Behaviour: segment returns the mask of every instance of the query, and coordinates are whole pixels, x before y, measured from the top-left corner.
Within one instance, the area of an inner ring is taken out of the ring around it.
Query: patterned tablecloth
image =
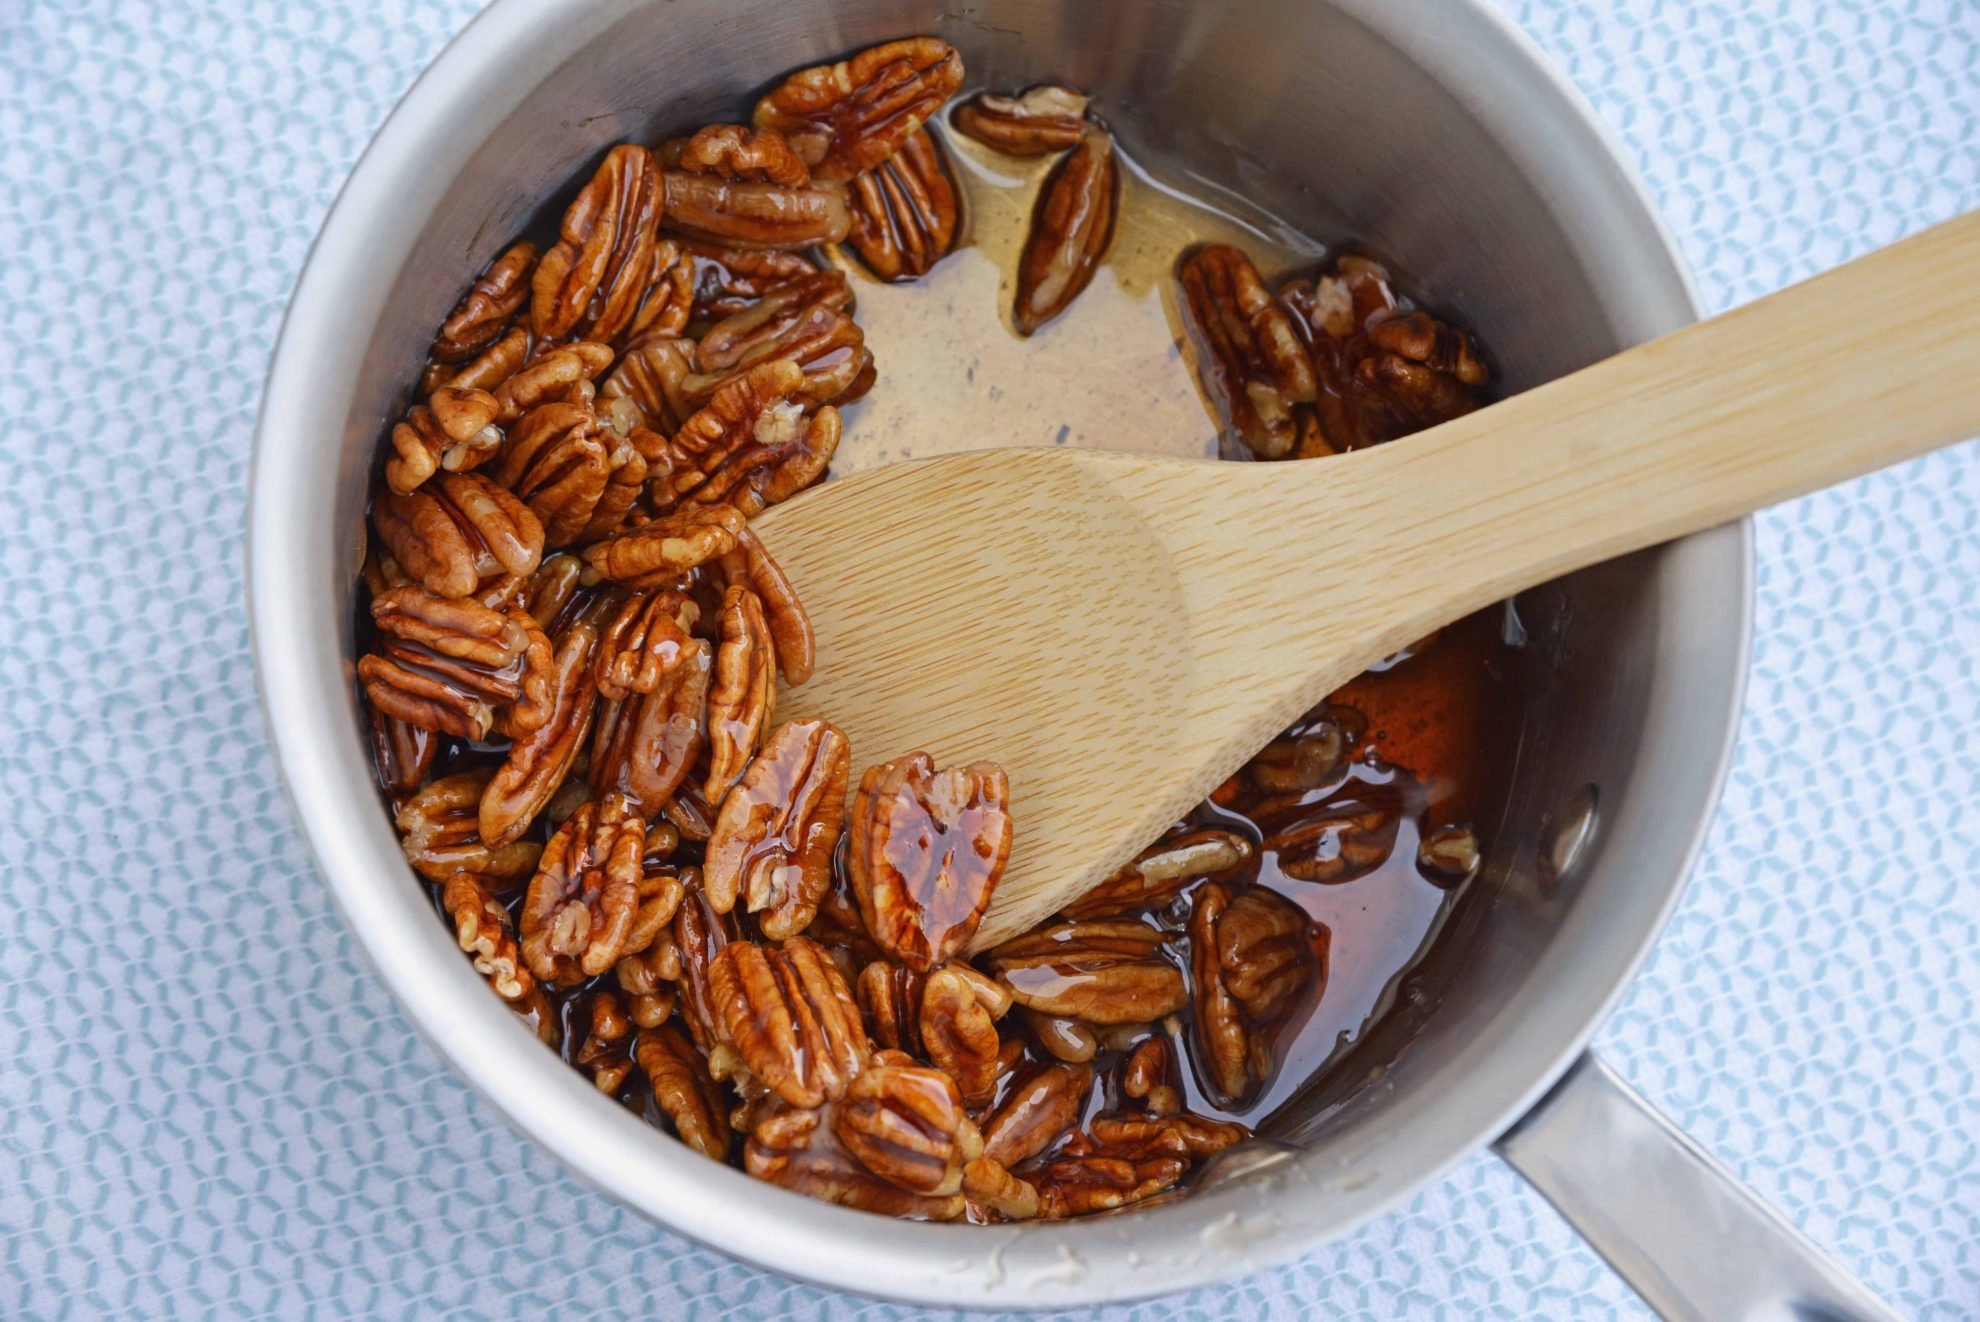
[[[712,1313],[882,1319],[906,1310],[793,1285],[682,1242],[583,1188],[516,1136],[416,1039],[353,949],[293,830],[261,732],[242,608],[243,498],[257,392],[289,289],[332,195],[380,119],[475,6],[472,0],[0,0],[0,455],[11,499],[0,533],[0,1043],[0,1316]],[[1600,1044],[1629,1079],[1908,1315],[1980,1316],[1980,450],[1968,445],[1773,512],[1759,520],[1759,618],[1751,688],[1730,784],[1689,895]],[[1715,307],[1726,308],[1980,203],[1980,11],[1971,0],[1507,1],[1510,9],[1623,135]],[[1640,1315],[1642,1305],[1506,1167],[1482,1154],[1391,1216],[1289,1268],[1108,1316],[1498,1317]]]

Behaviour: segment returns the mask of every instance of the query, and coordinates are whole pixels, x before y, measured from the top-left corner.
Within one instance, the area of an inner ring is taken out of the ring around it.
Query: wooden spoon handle
[[[1980,433],[1980,213],[1976,211],[1719,317],[1710,319],[1415,437],[1310,469],[1300,499],[1317,519],[1338,512],[1344,493],[1382,524],[1363,530],[1394,550],[1395,577],[1381,584],[1393,624],[1443,621],[1583,566],[1702,529]]]

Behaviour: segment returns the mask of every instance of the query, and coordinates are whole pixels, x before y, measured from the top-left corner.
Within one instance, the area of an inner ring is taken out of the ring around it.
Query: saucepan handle
[[[1791,1322],[1896,1322],[1897,1315],[1767,1205],[1591,1053],[1583,1055],[1553,1089],[1494,1145],[1497,1153],[1541,1192],[1635,1290],[1664,1318],[1713,1322],[1740,1319]]]

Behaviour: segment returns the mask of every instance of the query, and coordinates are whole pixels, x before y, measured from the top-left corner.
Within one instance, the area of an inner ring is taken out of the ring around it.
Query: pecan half
[[[694,318],[714,322],[747,308],[758,299],[799,280],[807,278],[820,270],[805,254],[790,251],[730,248],[687,240],[682,246],[694,261]]]
[[[560,547],[574,542],[587,525],[606,488],[611,469],[605,442],[599,438],[596,416],[588,405],[551,401],[532,408],[510,429],[508,440],[493,471],[494,479],[521,498],[541,522],[546,546]]]
[[[1261,458],[1276,459],[1291,454],[1296,437],[1295,406],[1316,399],[1317,387],[1313,363],[1285,307],[1272,298],[1246,254],[1229,245],[1211,243],[1186,256],[1179,269],[1187,325],[1197,345],[1201,383],[1220,413],[1224,426]]]
[[[1044,1014],[1063,1016],[1103,1025],[1150,1022],[1182,1008],[1188,999],[1181,972],[1168,958],[1162,932],[1132,919],[1100,919],[1060,923],[1035,929],[996,948],[989,955],[991,965],[1019,1004]]]
[[[602,697],[618,702],[633,694],[650,694],[660,687],[671,671],[682,664],[695,641],[690,632],[700,613],[692,599],[677,591],[664,590],[630,595],[613,612],[601,630],[594,666],[594,680]]]
[[[882,43],[835,64],[814,66],[794,73],[757,103],[752,120],[757,126],[779,129],[822,180],[846,180],[885,161],[960,87],[964,71],[960,55],[946,43],[929,36]]]
[[[766,440],[774,443],[801,426],[801,408],[790,399],[804,385],[804,370],[793,360],[780,358],[761,363],[735,376],[713,394],[705,405],[682,425],[669,446],[674,493],[683,496],[702,484],[747,446]]]
[[[1077,145],[1057,164],[1045,182],[1031,219],[1030,231],[1020,257],[1013,317],[1017,332],[1027,336],[1065,310],[1089,284],[1113,236],[1119,186],[1113,139],[1105,129],[1088,123]]]
[[[587,1034],[574,1059],[578,1068],[590,1075],[596,1087],[607,1096],[615,1096],[632,1072],[632,1062],[629,1049],[633,1026],[617,996],[609,991],[598,991],[591,996],[589,1007],[589,1025]]]
[[[437,596],[469,597],[487,580],[503,574],[529,575],[537,568],[544,544],[544,530],[538,518],[517,497],[478,473],[443,473],[410,492],[382,494],[374,503],[370,516],[384,546],[407,574]]]
[[[441,363],[461,363],[470,360],[499,339],[531,295],[530,276],[539,254],[535,244],[521,240],[500,254],[463,297],[441,327],[430,349],[431,356]]]
[[[481,840],[478,824],[478,807],[493,769],[480,769],[437,778],[416,792],[395,815],[395,824],[402,837],[401,846],[414,869],[431,881],[443,882],[460,871],[472,872],[487,884],[518,881],[532,874],[542,849],[540,843],[519,841],[492,846]]]
[[[728,124],[707,125],[683,141],[668,145],[675,150],[663,150],[662,157],[668,167],[696,174],[707,174],[733,181],[765,182],[793,188],[805,187],[811,182],[811,170],[777,130]]]
[[[1401,802],[1396,788],[1386,784],[1351,783],[1346,789],[1317,803],[1305,803],[1305,796],[1286,796],[1265,800],[1254,808],[1252,815],[1265,834],[1262,848],[1275,852],[1280,871],[1290,878],[1324,884],[1340,884],[1351,881],[1382,865],[1393,851],[1401,819]]]
[[[709,175],[669,169],[663,179],[666,230],[689,239],[732,248],[792,250],[844,240],[852,222],[842,190],[826,185],[791,186],[768,182],[732,181]]]
[[[605,344],[582,341],[553,347],[517,367],[512,373],[486,389],[491,389],[501,406],[497,421],[507,425],[541,404],[555,401],[589,406],[595,392],[591,384],[613,361],[613,351]]]
[[[636,428],[629,434],[622,434],[602,420],[598,437],[606,452],[606,476],[604,484],[585,522],[572,538],[574,542],[593,543],[615,534],[629,522],[644,522],[645,514],[635,515],[635,509],[645,491],[651,468],[646,451],[663,452],[665,440],[645,428]]]
[[[703,720],[713,652],[707,640],[692,639],[687,642],[678,661],[665,668],[659,685],[650,693],[631,692],[624,700],[601,703],[588,778],[594,793],[616,790],[631,797],[643,814],[659,813],[684,785],[705,745]]]
[[[1059,1219],[1117,1208],[1144,1200],[1176,1185],[1191,1162],[1181,1137],[1160,1129],[1136,1142],[1104,1143],[1086,1134],[1075,1134],[1051,1160],[1027,1175],[1036,1192],[1041,1217]]]
[[[649,577],[667,579],[715,560],[734,549],[745,522],[741,512],[727,505],[692,506],[583,549],[583,556],[594,572],[605,578],[638,587]]]
[[[837,409],[828,405],[808,416],[795,408],[763,418],[772,425],[756,427],[754,438],[734,453],[689,496],[695,503],[729,503],[750,517],[808,488],[823,477],[841,438],[841,420]]]
[[[821,946],[800,936],[774,948],[738,941],[729,943],[715,956],[708,969],[710,1003],[722,1041],[734,1047],[752,1074],[792,1106],[815,1107],[842,1096],[870,1052],[858,1007],[838,968]]]
[[[896,1187],[927,1196],[948,1196],[960,1190],[962,1165],[982,1154],[982,1136],[966,1113],[954,1082],[942,1071],[917,1065],[902,1052],[883,1051],[850,1083],[834,1114],[834,1131],[841,1143],[868,1171]]]
[[[443,386],[433,391],[426,403],[415,405],[393,430],[390,439],[396,454],[385,464],[385,478],[392,491],[402,494],[413,491],[442,467],[451,472],[471,470],[492,457],[503,442],[503,433],[493,424],[501,406],[495,397],[486,391]]]
[[[857,397],[857,379],[873,360],[861,330],[847,313],[853,292],[843,271],[831,270],[790,282],[707,329],[694,351],[695,372],[683,374],[667,362],[658,363],[658,378],[675,412],[703,406],[740,371],[780,358],[791,359],[804,371],[803,380],[783,393],[808,409]]]
[[[1276,738],[1247,763],[1244,774],[1261,790],[1273,794],[1300,794],[1336,784],[1344,777],[1350,758],[1362,741],[1363,723],[1359,713],[1345,706],[1331,705],[1324,714],[1310,718]]]
[[[483,840],[500,845],[521,837],[563,782],[590,732],[597,704],[591,666],[597,631],[582,621],[571,626],[558,642],[554,660],[551,709],[548,718],[537,728],[516,733],[505,761],[489,781],[480,806],[480,828]]]
[[[897,152],[877,166],[858,175],[851,183],[852,223],[849,240],[867,266],[880,278],[891,281],[912,280],[924,274],[953,248],[960,216],[956,190],[941,148],[927,129],[917,129],[905,139]]]
[[[984,1155],[1009,1168],[1047,1151],[1078,1122],[1092,1090],[1093,1074],[1088,1065],[1060,1063],[1046,1066],[1022,1077],[1008,1090],[1002,1102],[983,1124]]]
[[[495,611],[473,600],[441,597],[410,585],[389,590],[372,601],[371,614],[381,636],[376,651],[359,658],[356,670],[370,703],[381,714],[424,728],[475,740],[485,739],[501,716],[510,730],[540,728],[550,717],[554,701],[554,662],[547,637],[527,614],[519,610]]]
[[[646,147],[622,143],[610,152],[562,218],[559,241],[541,255],[532,283],[531,318],[536,335],[554,340],[578,330],[591,339],[609,340],[629,323],[645,295],[653,274],[656,231],[663,210],[659,168]]]
[[[1156,1117],[1132,1113],[1094,1116],[1088,1127],[1092,1137],[1102,1148],[1124,1154],[1170,1153],[1179,1143],[1189,1157],[1198,1159],[1213,1155],[1251,1136],[1248,1127],[1236,1122],[1217,1121],[1185,1112],[1173,1115]]]
[[[747,526],[738,533],[735,548],[721,557],[720,566],[727,585],[745,584],[759,596],[774,645],[778,667],[788,683],[799,686],[811,676],[815,661],[815,637],[811,623],[791,584],[759,538]],[[823,422],[826,411],[821,411],[813,425]]]
[[[950,117],[956,129],[983,144],[1008,155],[1025,157],[1049,154],[1077,146],[1085,127],[1089,99],[1084,93],[1060,84],[1044,83],[1013,97],[984,92],[959,105]]]
[[[612,341],[616,346],[644,336],[678,336],[684,332],[693,313],[695,261],[681,244],[670,239],[656,241],[653,262],[653,279],[630,323]]]
[[[704,1053],[711,1051],[721,1042],[722,1030],[711,988],[710,968],[718,954],[738,937],[738,928],[733,918],[713,912],[699,883],[689,886],[673,922],[672,938],[680,961],[679,1000],[683,1020],[697,1045]]]
[[[1223,828],[1197,828],[1172,832],[1062,911],[1065,917],[1076,919],[1105,917],[1163,906],[1189,885],[1204,878],[1227,876],[1250,864],[1257,855],[1250,839]]]
[[[419,788],[430,770],[440,741],[436,732],[386,714],[367,701],[366,710],[375,771],[381,787],[397,802],[401,796],[409,795]]]
[[[441,892],[442,905],[454,925],[457,941],[462,951],[470,955],[474,967],[502,999],[513,1004],[527,1001],[536,984],[529,970],[524,966],[507,910],[490,895],[483,878],[463,870],[447,878]]]
[[[468,362],[450,371],[447,364],[436,362],[429,365],[421,380],[421,391],[429,394],[444,387],[493,391],[514,376],[528,360],[533,343],[532,337],[525,326],[513,326]]]
[[[896,958],[913,969],[926,970],[960,952],[975,933],[1008,858],[1012,838],[1008,778],[995,763],[983,762],[938,773],[930,756],[917,752],[867,769],[853,803],[848,842],[849,872],[869,934]]]
[[[965,1164],[962,1173],[962,1190],[971,1209],[971,1220],[979,1222],[998,1221],[1021,1221],[1035,1218],[1040,1210],[1037,1191],[1030,1183],[1014,1175],[1003,1165],[987,1157],[979,1157]]]
[[[992,1102],[1001,1073],[999,1055],[1002,1044],[994,1021],[1011,1003],[1004,988],[961,964],[947,964],[929,974],[922,989],[917,1034],[929,1062],[952,1078],[964,1104],[974,1110]],[[978,995],[983,986],[993,989],[986,995]]]
[[[812,1198],[877,1214],[911,1219],[947,1221],[963,1216],[966,1201],[960,1193],[943,1196],[919,1195],[884,1181],[865,1168],[840,1142],[826,1110],[773,1108],[754,1127],[744,1152],[744,1167],[751,1175]]]
[[[733,1141],[722,1091],[710,1076],[701,1055],[677,1027],[667,1024],[641,1031],[633,1043],[633,1056],[651,1083],[656,1104],[666,1113],[680,1141],[713,1160],[726,1161]]]
[[[821,719],[785,723],[769,739],[722,803],[705,851],[704,886],[717,912],[729,912],[740,896],[765,937],[776,941],[799,934],[809,925],[832,878],[832,858],[844,821],[850,745],[842,732]]]
[[[1194,1059],[1207,1091],[1222,1105],[1236,1110],[1256,1099],[1276,1071],[1274,1027],[1320,975],[1314,925],[1302,910],[1272,891],[1254,887],[1231,897],[1225,887],[1213,881],[1196,892],[1190,923],[1190,953],[1194,995]]]
[[[710,803],[720,803],[760,745],[774,713],[776,690],[773,676],[774,652],[760,598],[745,585],[731,584],[725,592],[719,618],[721,638],[715,657],[713,678],[708,693],[707,735],[710,755],[704,793]]]
[[[639,909],[645,826],[621,795],[584,805],[552,835],[545,848],[521,910],[522,950],[532,972],[546,983],[568,986],[611,969],[624,952]]]

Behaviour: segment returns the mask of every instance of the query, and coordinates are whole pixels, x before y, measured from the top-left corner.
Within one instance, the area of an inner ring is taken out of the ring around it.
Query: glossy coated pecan
[[[812,181],[809,167],[777,130],[728,124],[708,125],[661,154],[669,168],[678,168],[689,173],[712,175],[732,181],[765,182],[793,188],[805,187]]]
[[[1177,1184],[1191,1162],[1181,1138],[1160,1130],[1145,1141],[1126,1144],[1104,1144],[1085,1134],[1075,1134],[1052,1160],[1027,1174],[1036,1191],[1042,1218],[1059,1219],[1113,1209],[1144,1200]]]
[[[982,762],[938,773],[927,753],[913,753],[866,770],[851,810],[848,845],[849,872],[869,934],[896,958],[913,969],[926,970],[960,952],[974,934],[1008,859],[1012,835],[1007,776],[994,763]]]
[[[623,434],[604,424],[602,418],[598,437],[606,452],[606,477],[604,485],[585,522],[572,539],[577,542],[593,543],[615,534],[630,522],[645,522],[645,513],[635,511],[646,488],[650,472],[650,463],[644,450],[649,449],[657,453],[664,449],[664,440],[648,430],[638,428],[631,434]]]
[[[578,1068],[589,1075],[597,1088],[608,1096],[615,1096],[631,1074],[632,1062],[629,1050],[633,1026],[617,996],[601,989],[590,997],[587,1034],[574,1059]]]
[[[386,714],[367,701],[366,708],[375,771],[381,786],[395,801],[419,789],[429,772],[440,741],[436,732]]]
[[[693,311],[695,261],[676,240],[662,238],[655,245],[652,282],[631,321],[611,342],[617,346],[645,336],[677,336],[684,333]]]
[[[663,813],[669,822],[676,826],[684,839],[705,843],[711,833],[715,811],[702,793],[700,786],[689,780],[668,801]]]
[[[665,668],[659,684],[651,693],[631,692],[624,700],[601,703],[588,778],[595,793],[617,790],[631,797],[643,814],[660,813],[683,786],[705,746],[705,704],[714,651],[705,639],[689,639],[677,661]]]
[[[958,106],[951,118],[958,131],[1005,154],[1024,157],[1050,154],[1077,146],[1085,127],[1089,97],[1065,85],[1047,83],[1034,86],[1014,98],[983,92]]]
[[[983,1124],[984,1155],[1009,1168],[1047,1151],[1078,1122],[1093,1088],[1092,1068],[1084,1064],[1058,1063],[1024,1074],[1007,1092],[1002,1102]]]
[[[592,339],[609,340],[631,321],[653,277],[656,230],[662,211],[660,172],[648,149],[634,144],[621,144],[610,152],[562,218],[559,241],[542,254],[533,278],[531,314],[536,335],[554,340],[576,331]]]
[[[629,1017],[639,1028],[656,1028],[671,1018],[676,1004],[678,981],[681,973],[679,952],[669,928],[663,930],[644,951],[622,957],[614,971],[615,980],[626,998]]]
[[[1193,1160],[1211,1156],[1250,1137],[1250,1130],[1240,1123],[1213,1120],[1187,1112],[1159,1117],[1128,1113],[1095,1116],[1088,1127],[1093,1139],[1104,1151],[1136,1157],[1171,1154],[1179,1144]]]
[[[760,598],[747,586],[732,583],[725,592],[719,618],[720,635],[708,697],[707,732],[710,765],[702,792],[711,803],[720,803],[760,745],[774,714],[776,690],[773,674],[774,652]]]
[[[751,441],[736,451],[688,497],[696,503],[728,503],[750,517],[808,488],[824,476],[841,437],[841,420],[837,409],[828,405],[808,415],[794,407],[765,416]]]
[[[597,406],[601,414],[628,431],[639,428],[671,433],[693,410],[686,402],[683,383],[693,375],[694,341],[673,336],[648,334],[629,344],[600,386]],[[666,493],[671,494],[671,473],[669,469]]]
[[[1019,261],[1013,322],[1020,334],[1029,336],[1047,321],[1063,312],[1090,282],[1112,238],[1119,190],[1118,174],[1112,137],[1105,129],[1089,123],[1076,146],[1055,166],[1046,180],[1034,210],[1029,233]]]
[[[1084,1063],[1092,1061],[1100,1049],[1098,1036],[1093,1026],[1074,1018],[1045,1014],[1029,1008],[1021,1008],[1021,1014],[1035,1041],[1048,1054],[1065,1063]]]
[[[1359,713],[1343,706],[1330,706],[1321,714],[1306,719],[1271,742],[1246,765],[1245,774],[1260,790],[1274,794],[1299,794],[1338,784],[1346,773],[1349,760],[1362,741],[1363,721]]]
[[[1209,883],[1196,892],[1190,923],[1190,953],[1194,993],[1194,1060],[1206,1089],[1219,1104],[1236,1110],[1256,1099],[1276,1070],[1274,1026],[1319,976],[1315,930],[1303,910],[1270,891],[1255,887],[1233,896],[1219,883]]]
[[[611,969],[625,952],[639,909],[645,826],[622,795],[584,805],[552,835],[544,850],[521,911],[522,949],[531,971],[547,984],[568,986]]]
[[[535,573],[530,576],[525,589],[523,607],[543,630],[555,633],[566,623],[565,614],[580,597],[584,561],[574,554],[562,553],[544,558]]]
[[[678,840],[678,832],[663,822],[648,832],[638,887],[638,906],[623,949],[627,955],[646,951],[669,927],[683,900],[689,880],[697,874],[694,868],[681,869],[666,860]]]
[[[783,357],[798,363],[805,379],[786,394],[808,409],[857,397],[856,380],[873,361],[862,331],[847,313],[853,295],[844,272],[831,270],[789,282],[748,307],[709,327],[694,350],[695,372],[683,375],[663,363],[658,375],[674,410],[702,406],[740,371]]]
[[[507,574],[528,575],[537,568],[544,544],[544,527],[519,498],[479,473],[443,473],[411,492],[382,494],[373,504],[371,519],[385,548],[412,579],[442,597],[469,597],[486,581]]]
[[[548,721],[554,701],[554,660],[547,637],[527,614],[519,610],[498,612],[471,600],[439,597],[411,585],[391,590],[373,600],[370,612],[381,636],[376,651],[358,659],[357,674],[373,707],[382,714],[425,728],[476,740],[485,739],[501,717],[506,728],[527,731]]]
[[[1274,459],[1290,455],[1296,438],[1295,405],[1312,402],[1318,394],[1314,366],[1285,307],[1273,299],[1246,254],[1229,245],[1211,243],[1188,255],[1178,270],[1187,325],[1195,341],[1202,385],[1217,407],[1224,426],[1261,458]]]
[[[533,873],[543,846],[537,843],[517,841],[497,846],[486,845],[479,834],[478,807],[493,770],[483,769],[439,777],[414,794],[394,817],[408,861],[424,878],[441,883],[460,871],[472,872],[489,885],[518,882]]]
[[[652,1085],[655,1101],[667,1115],[680,1140],[712,1160],[726,1161],[733,1141],[726,1115],[726,1101],[720,1088],[709,1075],[703,1057],[675,1025],[665,1024],[640,1032],[633,1045],[633,1056]]]
[[[912,280],[927,272],[952,249],[960,218],[956,189],[942,150],[927,129],[916,129],[890,158],[853,179],[851,186],[852,227],[848,239],[873,273],[888,281]]]
[[[850,745],[842,732],[821,719],[786,723],[773,733],[722,803],[705,851],[704,886],[717,912],[729,912],[740,897],[766,937],[775,941],[800,934],[810,923],[832,878],[832,858],[844,821]]]
[[[948,1221],[964,1215],[965,1201],[961,1193],[931,1197],[904,1190],[875,1176],[847,1151],[829,1122],[831,1109],[797,1109],[772,1105],[754,1126],[744,1152],[744,1167],[751,1175],[813,1198],[878,1214],[910,1219]]]
[[[699,608],[686,594],[671,590],[630,594],[608,617],[602,627],[593,671],[600,695],[616,703],[633,694],[650,694],[662,685],[671,671],[683,664],[695,641],[690,633],[699,616]]]
[[[697,879],[688,888],[673,923],[672,935],[680,970],[678,991],[682,1018],[697,1045],[704,1053],[714,1050],[722,1038],[722,1030],[712,997],[710,966],[727,945],[738,938],[738,927],[733,917],[714,913]]]
[[[962,1165],[982,1154],[982,1137],[967,1115],[953,1080],[942,1071],[917,1065],[902,1052],[883,1051],[851,1082],[834,1113],[835,1136],[865,1169],[896,1187],[927,1196],[947,1196],[960,1190]]]
[[[1174,1115],[1183,1109],[1182,1095],[1176,1086],[1173,1051],[1166,1037],[1151,1037],[1133,1048],[1121,1065],[1120,1090],[1124,1097],[1142,1103],[1147,1113],[1156,1116]]]
[[[592,382],[612,364],[614,356],[611,347],[600,343],[584,341],[553,347],[517,367],[512,374],[486,389],[491,389],[501,406],[497,421],[507,426],[525,413],[545,403],[560,402],[589,406],[594,396]]]
[[[802,425],[801,407],[791,399],[804,385],[804,372],[796,361],[779,357],[759,364],[733,377],[681,426],[670,445],[671,479],[675,495],[685,495],[702,484],[747,446],[762,443],[777,443],[795,434]]]
[[[1477,874],[1482,860],[1482,853],[1476,834],[1470,827],[1461,825],[1445,825],[1433,829],[1422,837],[1418,849],[1418,868],[1436,884],[1449,887],[1464,882]]]
[[[741,182],[671,169],[665,173],[663,184],[666,230],[692,240],[733,248],[791,250],[838,242],[845,238],[852,222],[842,189],[827,185],[790,186],[766,182]]]
[[[521,240],[500,254],[463,297],[441,327],[430,349],[431,356],[439,362],[453,364],[469,361],[498,340],[531,295],[530,277],[539,254],[534,244]]]
[[[554,401],[535,406],[510,428],[508,440],[492,472],[495,480],[520,497],[543,524],[545,545],[555,548],[573,543],[584,530],[605,491],[611,470],[606,445],[598,434],[596,418],[590,406]]]
[[[794,73],[756,104],[754,124],[780,130],[821,179],[846,180],[887,160],[960,86],[964,72],[961,57],[946,43],[932,37],[916,37],[876,45],[836,64],[814,66]]]
[[[741,512],[727,505],[689,507],[584,549],[584,558],[596,573],[605,578],[637,587],[650,577],[667,580],[686,571],[715,560],[734,549],[745,522]]]
[[[530,971],[524,966],[507,910],[491,896],[484,879],[471,872],[460,871],[447,878],[441,892],[442,905],[454,925],[458,945],[471,957],[473,966],[503,1000],[513,1003],[526,1002],[536,986]]]
[[[1102,883],[1063,910],[1064,916],[1075,919],[1105,917],[1164,906],[1188,885],[1208,877],[1226,877],[1250,865],[1257,855],[1250,839],[1223,828],[1200,828],[1175,831],[1144,851]]]
[[[738,533],[735,548],[721,557],[720,567],[727,585],[746,585],[758,595],[774,645],[778,667],[788,683],[799,686],[811,676],[815,660],[815,637],[811,623],[791,584],[756,534],[746,527]],[[822,423],[826,411],[821,411],[813,425]]]
[[[990,952],[990,963],[1020,1005],[1047,1014],[1071,1017],[1101,1025],[1151,1022],[1181,1008],[1188,1000],[1180,970],[1168,959],[1162,932],[1132,919],[1070,921],[1043,927],[1007,942]]]
[[[480,828],[483,840],[499,844],[520,838],[562,784],[590,732],[597,704],[591,664],[596,642],[596,629],[581,621],[569,627],[557,643],[553,669],[552,702],[549,717],[538,728],[511,732],[514,737],[505,761],[490,780],[480,806]]]
[[[978,1222],[999,1221],[1021,1221],[1035,1218],[1040,1210],[1037,1190],[1028,1182],[1014,1175],[1004,1166],[988,1157],[979,1157],[965,1164],[962,1173],[962,1190],[971,1209],[971,1219]]]
[[[736,249],[686,240],[683,247],[694,260],[694,317],[704,320],[719,320],[742,310],[760,298],[816,273],[820,269],[802,253],[776,250]]]
[[[485,391],[444,386],[434,390],[426,403],[414,406],[392,432],[390,439],[396,455],[385,464],[385,478],[392,491],[403,494],[415,489],[442,468],[453,473],[473,469],[494,455],[503,442],[503,432],[493,424],[501,406],[493,395]]]
[[[921,1054],[919,1019],[924,976],[885,959],[868,962],[861,970],[855,982],[857,996],[873,1039],[880,1047],[903,1051],[913,1055]]]
[[[1394,848],[1402,813],[1398,791],[1391,785],[1351,782],[1345,789],[1317,803],[1304,803],[1305,796],[1281,796],[1261,802],[1252,812],[1265,834],[1263,848],[1277,853],[1280,872],[1298,880],[1334,885],[1354,880],[1384,863]]]
[[[774,948],[738,941],[725,945],[708,967],[710,1005],[723,1042],[735,1048],[752,1074],[792,1106],[813,1107],[840,1098],[871,1052],[857,1005],[840,971],[822,946],[799,936]]]
[[[534,341],[526,327],[518,325],[512,327],[468,362],[450,370],[448,365],[436,362],[429,365],[422,378],[421,389],[427,394],[444,387],[493,391],[516,375],[528,360]]]
[[[962,964],[947,964],[929,974],[921,990],[918,1035],[928,1062],[953,1079],[965,1105],[974,1110],[992,1102],[1001,1073],[999,1058],[1001,1042],[994,1020],[1012,1003],[1003,987]]]

